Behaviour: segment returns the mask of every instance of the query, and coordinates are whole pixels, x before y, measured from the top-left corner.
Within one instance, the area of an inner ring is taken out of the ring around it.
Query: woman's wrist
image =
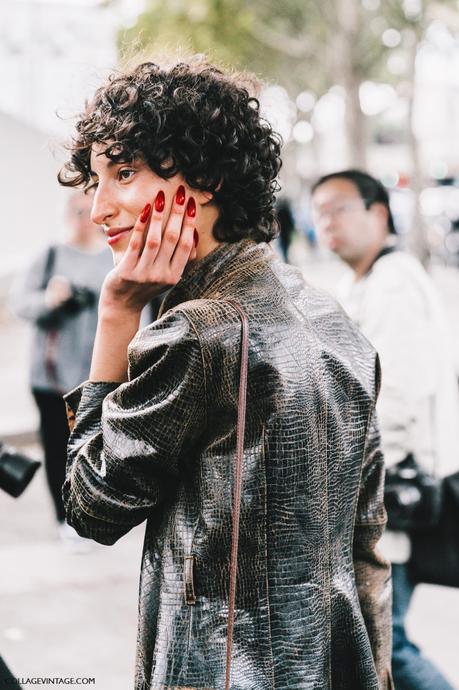
[[[103,303],[99,304],[98,317],[98,323],[100,324],[104,323],[108,326],[122,327],[129,323],[129,324],[140,323],[142,308],[134,309],[130,308],[114,303]]]
[[[129,310],[116,305],[104,305],[99,311],[99,315],[90,374],[90,381],[109,381],[122,382],[128,379],[128,361],[127,352],[129,344],[138,331],[140,323],[140,312]]]

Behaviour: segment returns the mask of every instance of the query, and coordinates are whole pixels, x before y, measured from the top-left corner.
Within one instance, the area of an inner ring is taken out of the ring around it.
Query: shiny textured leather
[[[231,298],[241,304],[248,316],[250,332],[247,407],[231,685],[232,690],[387,690],[390,686],[390,565],[374,550],[386,522],[383,504],[383,464],[373,410],[380,378],[376,355],[362,335],[329,296],[306,285],[299,271],[282,263],[267,245],[246,241],[221,245],[192,268],[168,295],[162,317],[137,335],[129,347],[130,379],[126,384],[85,383],[66,397],[76,421],[70,441],[64,497],[69,521],[80,534],[110,545],[136,525],[147,519],[141,578],[135,690],[224,689],[231,531],[231,498],[235,452],[241,325],[237,312],[224,301]]]

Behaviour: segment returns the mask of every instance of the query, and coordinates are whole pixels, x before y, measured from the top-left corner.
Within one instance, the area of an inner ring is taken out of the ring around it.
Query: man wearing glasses
[[[320,241],[341,258],[353,270],[340,285],[338,297],[345,309],[379,353],[382,370],[382,384],[377,407],[386,466],[392,466],[412,454],[418,463],[429,472],[444,475],[457,470],[454,462],[459,450],[458,422],[459,408],[456,377],[445,315],[432,281],[418,261],[406,253],[397,250],[396,233],[387,191],[378,180],[359,170],[346,170],[322,177],[314,185],[312,191],[313,218]],[[452,686],[408,638],[405,629],[405,619],[415,586],[409,575],[407,565],[410,555],[410,541],[407,533],[387,531],[380,542],[381,552],[392,561],[393,587],[393,675],[396,689],[405,690],[452,690]]]

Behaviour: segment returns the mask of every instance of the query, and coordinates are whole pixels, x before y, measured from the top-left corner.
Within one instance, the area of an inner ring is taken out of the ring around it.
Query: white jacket
[[[347,274],[338,288],[338,298],[349,315],[361,328],[363,332],[379,353],[382,371],[382,384],[377,407],[383,448],[387,467],[395,464],[411,452],[422,466],[439,476],[444,476],[457,470],[459,466],[459,394],[452,350],[452,342],[443,306],[433,282],[420,263],[411,256],[399,250],[380,257],[366,276],[358,280]],[[394,562],[404,562],[409,556],[409,542],[405,534],[387,533],[380,544],[385,555]]]

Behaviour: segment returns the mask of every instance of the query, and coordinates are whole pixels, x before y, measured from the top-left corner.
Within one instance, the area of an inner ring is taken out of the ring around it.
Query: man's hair
[[[165,179],[180,173],[190,187],[212,193],[220,213],[213,231],[217,240],[233,242],[248,237],[258,242],[271,240],[278,230],[274,210],[275,193],[279,190],[277,177],[281,164],[280,156],[281,138],[260,115],[258,99],[250,95],[248,88],[258,86],[255,79],[243,74],[227,74],[198,57],[166,68],[152,62],[146,62],[123,74],[112,74],[104,85],[99,88],[80,116],[76,126],[76,135],[69,146],[70,158],[57,176],[61,185],[90,188],[91,184],[90,154],[93,144],[106,144],[105,153],[113,162],[130,162],[137,157],[142,158],[154,173]]]
[[[342,179],[350,181],[358,190],[367,210],[375,203],[379,203],[386,207],[388,215],[388,229],[390,234],[396,234],[396,230],[390,205],[388,192],[382,183],[378,180],[365,172],[355,169],[350,169],[333,173],[323,176],[318,180],[314,184],[311,191],[312,195],[322,185],[329,181],[336,179]]]

